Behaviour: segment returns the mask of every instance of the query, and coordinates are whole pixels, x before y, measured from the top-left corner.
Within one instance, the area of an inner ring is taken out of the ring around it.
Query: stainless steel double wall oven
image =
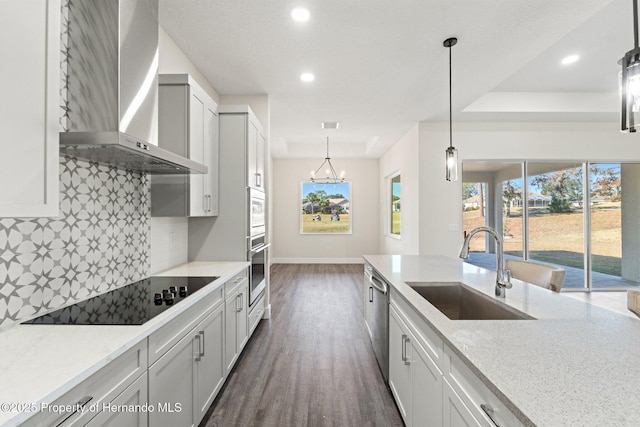
[[[267,250],[270,244],[266,242],[266,212],[265,193],[259,189],[249,188],[249,236],[247,237],[248,245],[248,260],[251,264],[250,284],[249,295],[249,305],[251,306],[263,292],[266,286],[265,267]]]

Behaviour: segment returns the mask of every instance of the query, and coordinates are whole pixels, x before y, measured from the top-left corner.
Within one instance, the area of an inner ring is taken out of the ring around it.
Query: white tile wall
[[[188,218],[158,218],[152,217],[150,222],[151,226],[150,241],[150,274],[154,274],[177,265],[187,262],[188,254]]]

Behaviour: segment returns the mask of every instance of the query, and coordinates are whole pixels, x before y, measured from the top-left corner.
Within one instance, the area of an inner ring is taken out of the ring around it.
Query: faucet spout
[[[495,296],[505,299],[506,293],[505,289],[508,289],[512,287],[510,280],[510,271],[504,269],[503,240],[501,236],[493,229],[489,227],[477,227],[469,232],[465,238],[459,254],[460,258],[464,259],[468,258],[470,242],[471,238],[476,234],[480,232],[485,232],[494,238],[496,242],[497,268],[497,275],[496,279]]]

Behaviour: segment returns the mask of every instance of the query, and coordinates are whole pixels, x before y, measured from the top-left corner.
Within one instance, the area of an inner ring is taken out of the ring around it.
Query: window
[[[301,203],[300,210],[301,214],[300,229],[301,234],[351,234],[351,191],[349,182],[333,183],[323,183],[303,182],[301,185]]]
[[[392,235],[401,236],[401,177],[399,174],[390,179],[390,232]]]
[[[505,257],[535,260],[560,266],[567,271],[563,290],[621,290],[640,286],[640,220],[640,167],[640,163],[570,162],[464,162],[463,167],[463,213],[465,233],[478,226],[486,225],[503,232]],[[482,234],[483,238],[471,247],[472,252],[468,262],[487,268],[495,268],[495,246]]]

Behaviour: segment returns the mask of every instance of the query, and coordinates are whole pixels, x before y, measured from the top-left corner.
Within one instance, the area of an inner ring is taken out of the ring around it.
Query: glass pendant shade
[[[640,119],[640,49],[635,49],[628,52],[620,61],[622,68],[620,75],[621,113],[621,130],[624,132],[636,132],[636,126]]]
[[[446,149],[446,181],[456,181],[458,178],[458,150],[451,146]]]

